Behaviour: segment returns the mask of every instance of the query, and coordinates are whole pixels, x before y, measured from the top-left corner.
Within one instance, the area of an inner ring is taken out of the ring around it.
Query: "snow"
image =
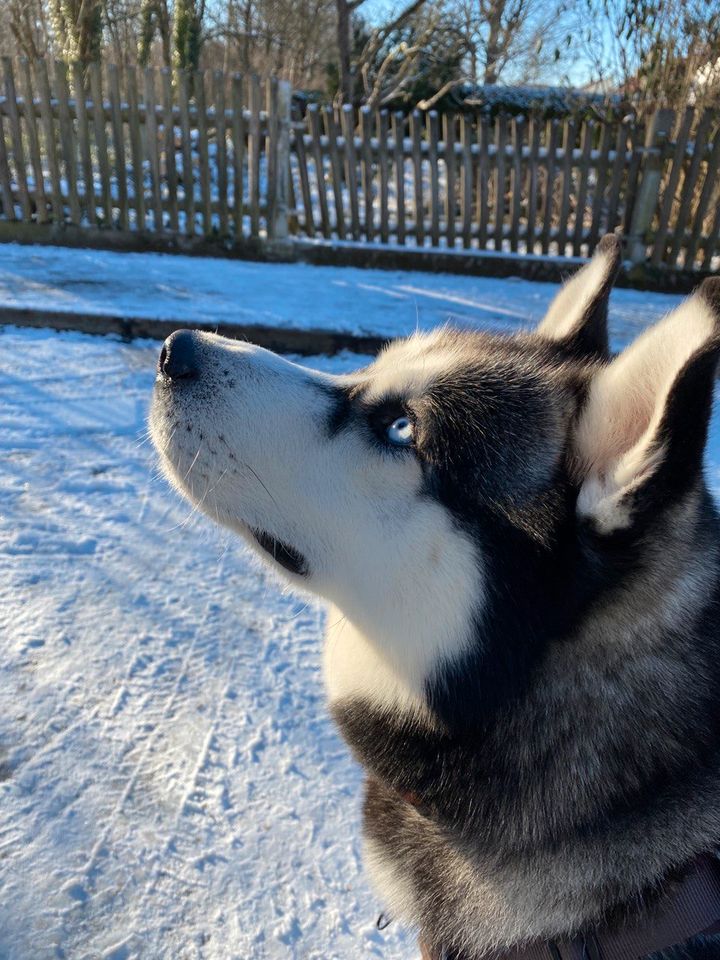
[[[8,328],[0,338],[2,501],[0,521],[0,769],[0,949],[3,960],[106,958],[408,956],[396,927],[381,935],[373,927],[379,908],[365,884],[359,860],[359,776],[327,717],[319,673],[321,614],[316,605],[287,595],[237,545],[207,523],[198,521],[155,475],[155,459],[148,443],[141,443],[158,345]],[[339,357],[332,368],[352,367],[359,358]]]
[[[137,254],[6,244],[0,248],[0,312],[6,306],[174,320],[179,326],[195,321],[341,330],[351,333],[390,336],[431,328],[451,317],[460,324],[506,329],[535,322],[544,312],[557,289],[553,284],[483,277],[311,266],[299,263],[283,265],[149,253]],[[680,301],[676,295],[653,295],[631,290],[617,290],[614,294],[615,315],[625,328],[639,329],[638,325],[659,316]]]
[[[0,644],[0,959],[132,960],[138,958],[351,960],[372,957],[405,960],[418,955],[411,935],[393,924],[381,933],[374,924],[381,907],[368,887],[361,864],[359,819],[361,776],[331,724],[324,702],[320,669],[321,609],[314,602],[291,596],[233,540],[178,499],[156,474],[155,456],[143,434],[159,344],[5,327],[0,333]],[[554,288],[520,282],[201,261],[60,251],[3,248],[2,298],[29,296],[44,304],[95,303],[117,290],[122,303],[160,311],[186,302],[187,312],[210,309],[213,288],[230,310],[232,281],[245,311],[266,308],[275,316],[338,318],[373,329],[406,331],[457,315],[465,322],[515,325],[541,313]],[[620,344],[675,299],[619,290],[612,298],[614,342]],[[368,358],[345,355],[310,362],[336,372],[364,364]],[[720,486],[720,431],[714,422],[710,468],[713,486]]]

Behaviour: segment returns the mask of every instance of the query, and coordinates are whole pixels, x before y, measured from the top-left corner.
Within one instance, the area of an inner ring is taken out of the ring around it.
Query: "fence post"
[[[657,209],[665,159],[663,147],[672,134],[675,115],[673,110],[662,108],[656,111],[647,129],[645,141],[645,154],[632,214],[631,225],[627,241],[627,255],[633,265],[641,264],[646,260],[647,254],[646,234],[651,225],[654,214]]]
[[[277,98],[278,122],[277,149],[277,161],[275,167],[275,173],[277,180],[274,219],[274,229],[271,233],[274,239],[282,241],[288,239],[289,229],[289,192],[290,164],[291,95],[291,84],[287,81],[280,81],[278,85]]]

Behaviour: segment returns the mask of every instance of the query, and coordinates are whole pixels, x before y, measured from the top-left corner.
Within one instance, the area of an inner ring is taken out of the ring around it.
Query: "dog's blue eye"
[[[388,426],[386,432],[388,440],[395,445],[407,446],[413,442],[413,426],[410,420],[406,417],[400,417]]]

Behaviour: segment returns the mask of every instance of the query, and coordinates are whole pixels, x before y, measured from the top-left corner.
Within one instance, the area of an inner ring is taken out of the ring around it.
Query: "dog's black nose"
[[[168,379],[175,380],[196,378],[198,371],[198,359],[195,338],[192,332],[188,330],[181,330],[173,332],[163,345],[158,364],[159,372]]]

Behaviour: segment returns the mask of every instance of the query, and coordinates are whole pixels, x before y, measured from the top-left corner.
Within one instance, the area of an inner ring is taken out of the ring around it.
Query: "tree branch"
[[[468,78],[465,77],[457,79],[451,80],[446,83],[430,98],[419,101],[416,106],[420,111],[427,111],[433,108],[435,104],[451,91],[458,86],[468,82]]]

